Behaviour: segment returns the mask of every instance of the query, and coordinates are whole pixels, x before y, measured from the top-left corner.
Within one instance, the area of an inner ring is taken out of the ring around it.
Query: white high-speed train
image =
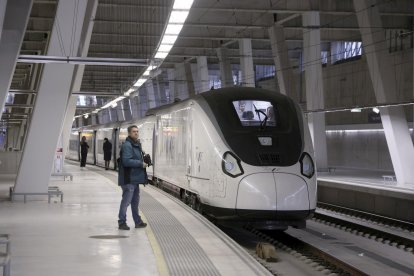
[[[151,155],[153,164],[147,171],[150,179],[156,184],[175,192],[196,209],[221,222],[249,224],[257,228],[278,229],[285,229],[289,226],[298,227],[305,227],[307,219],[311,217],[316,207],[316,180],[313,149],[309,130],[299,106],[291,99],[283,95],[263,89],[234,87],[209,91],[179,102],[149,110],[145,118],[121,123],[73,129],[70,144],[68,158],[79,160],[79,138],[85,135],[90,146],[87,163],[104,166],[102,147],[103,140],[106,136],[114,145],[112,164],[115,168],[120,146],[127,136],[126,128],[133,124],[137,125],[143,150]]]

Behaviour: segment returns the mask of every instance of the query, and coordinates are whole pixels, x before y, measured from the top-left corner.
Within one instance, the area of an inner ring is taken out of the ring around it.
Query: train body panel
[[[158,178],[187,190],[189,189],[187,177],[188,159],[190,155],[189,141],[192,137],[188,135],[189,123],[189,109],[186,105],[186,103],[180,103],[176,108],[163,110],[156,114],[155,139],[154,164],[154,175]]]
[[[316,206],[316,169],[313,162],[314,153],[309,130],[299,106],[285,96],[261,89],[249,88],[226,88],[201,94],[181,102],[150,110],[145,118],[122,123],[115,126],[113,131],[117,137],[114,147],[118,149],[115,154],[117,157],[121,145],[127,136],[127,127],[133,124],[137,125],[143,150],[151,155],[154,166],[147,169],[149,177],[175,187],[176,191],[184,192],[181,196],[188,197],[194,205],[200,205],[205,213],[219,220],[242,221],[251,223],[262,222],[268,227],[283,228],[289,226],[303,227],[306,219],[310,217]],[[96,126],[97,147],[101,147],[100,141],[103,135],[110,135],[110,131],[106,132],[100,130],[101,126]],[[100,154],[98,148],[97,162],[100,166]],[[91,130],[84,128],[81,135]]]

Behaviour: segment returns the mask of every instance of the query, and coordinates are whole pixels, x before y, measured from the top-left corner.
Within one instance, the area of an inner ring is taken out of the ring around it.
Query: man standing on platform
[[[131,205],[132,216],[135,223],[135,228],[142,228],[148,225],[144,222],[143,222],[139,214],[138,205],[139,207],[139,184],[147,184],[145,169],[148,165],[143,159],[141,144],[138,139],[139,135],[138,127],[136,125],[128,126],[128,136],[122,145],[120,154],[119,167],[118,183],[121,187],[123,192],[122,195],[122,200],[120,206],[118,224],[120,230],[129,230],[130,228],[126,222],[126,212],[129,205]]]

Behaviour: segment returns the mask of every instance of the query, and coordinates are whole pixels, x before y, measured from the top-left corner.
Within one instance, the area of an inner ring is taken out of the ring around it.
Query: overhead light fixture
[[[179,11],[173,10],[170,15],[169,22],[170,23],[184,23],[189,13],[189,11]]]
[[[132,88],[131,88],[126,92],[125,91],[124,96],[128,96],[136,90]]]
[[[158,51],[163,52],[168,52],[172,49],[173,45],[169,44],[161,44],[158,50]]]
[[[174,2],[173,9],[186,9],[184,10],[190,9],[193,3],[193,0],[175,0]]]
[[[168,56],[168,52],[157,52],[155,56],[155,58],[160,59],[164,59]]]
[[[380,112],[379,108],[375,107],[371,109],[373,110],[372,111],[377,114],[381,113]]]
[[[146,79],[143,79],[141,78],[137,80],[136,83],[132,86],[136,87],[135,86],[139,87],[140,86],[146,82]]]
[[[183,24],[168,24],[166,29],[165,34],[178,35],[183,27]]]
[[[363,111],[360,109],[362,108],[353,108],[352,107],[351,112],[356,113]]]
[[[161,44],[174,44],[178,37],[178,35],[164,35],[163,40],[162,38]]]

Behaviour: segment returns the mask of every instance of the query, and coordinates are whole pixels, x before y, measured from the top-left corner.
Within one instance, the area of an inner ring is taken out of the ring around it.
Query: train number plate
[[[259,141],[262,146],[272,146],[272,138],[270,137],[258,137]]]

